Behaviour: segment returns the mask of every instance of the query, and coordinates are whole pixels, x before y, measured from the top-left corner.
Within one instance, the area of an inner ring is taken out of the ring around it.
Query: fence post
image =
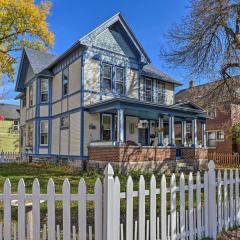
[[[103,229],[103,239],[106,240],[113,240],[114,238],[114,191],[114,180],[113,175],[114,177],[114,172],[112,167],[109,162],[104,171],[104,176],[105,174],[104,181],[104,191],[103,206],[104,210]]]
[[[208,221],[209,225],[208,230],[209,228],[209,237],[216,239],[217,231],[217,222],[216,203],[216,180],[215,165],[213,161],[211,160],[208,165],[208,170],[209,168],[208,175],[208,192],[209,190],[208,199],[208,204],[209,208],[208,215],[209,220]]]

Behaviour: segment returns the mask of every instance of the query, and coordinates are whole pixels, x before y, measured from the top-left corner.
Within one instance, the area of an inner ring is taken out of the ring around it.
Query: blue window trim
[[[113,93],[114,91],[113,92],[114,86],[114,65],[105,61],[102,61],[101,66],[101,72],[100,77],[101,75],[100,82],[101,82],[100,87],[101,87],[100,90],[102,93]],[[111,68],[111,89],[112,90],[108,91],[103,90],[103,85],[104,73],[103,75],[104,70],[103,72],[104,65],[109,65]]]
[[[39,121],[39,131],[38,129],[39,136],[38,134],[39,138],[39,148],[49,148],[49,143],[51,140],[49,137],[50,128],[49,127],[49,122],[52,120],[48,119],[42,119],[40,120]],[[41,122],[43,122],[43,121],[47,122],[48,126],[48,143],[46,144],[41,144]]]
[[[49,97],[50,89],[50,85],[49,87],[50,83],[50,79],[48,78],[40,77],[39,80],[39,89],[40,93],[39,96],[40,94],[39,103],[41,105],[48,105],[50,101],[50,95]],[[41,96],[42,92],[41,93],[42,84],[42,80],[47,80],[48,88],[48,97],[47,101],[42,102],[41,100]]]

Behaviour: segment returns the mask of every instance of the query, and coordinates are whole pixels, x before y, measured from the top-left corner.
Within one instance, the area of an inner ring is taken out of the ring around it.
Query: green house
[[[19,125],[20,113],[19,106],[17,105],[4,104],[0,104],[0,152],[19,152]]]

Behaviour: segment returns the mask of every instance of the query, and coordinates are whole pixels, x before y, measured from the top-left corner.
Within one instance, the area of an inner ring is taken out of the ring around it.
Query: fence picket
[[[102,240],[102,184],[100,179],[98,178],[95,184],[94,190],[95,196],[95,206],[94,204],[95,209],[94,213],[95,215],[94,219],[95,235],[95,240]],[[84,224],[86,224],[85,222]],[[85,193],[86,195],[86,192]],[[85,218],[86,220],[86,217]]]
[[[33,205],[32,209],[33,217],[33,239],[36,240],[40,240],[40,187],[38,179],[36,178],[33,183],[32,191],[33,193]]]
[[[86,240],[87,238],[86,233],[87,229],[86,216],[86,186],[85,181],[82,177],[81,179],[78,186],[78,226],[79,232],[78,230],[79,240]]]
[[[18,239],[21,240],[25,239],[26,234],[25,231],[25,226],[26,222],[25,217],[25,184],[23,179],[21,178],[18,184]]]
[[[233,183],[233,172],[234,171],[230,170],[230,197],[229,195],[230,201],[230,224],[231,228],[232,228],[234,224],[234,220],[233,207],[234,209],[233,200],[234,200],[233,197],[233,186],[234,188]]]
[[[133,238],[133,182],[131,176],[129,176],[127,182],[126,199],[126,240],[132,240]]]
[[[118,177],[115,178],[114,187],[114,230],[113,235],[114,233],[114,239],[119,240],[120,236],[120,182]]]
[[[48,200],[47,202],[48,218],[47,222],[48,230],[48,239],[55,239],[55,186],[53,181],[51,177],[48,182],[47,189]]]
[[[240,213],[239,198],[239,173],[238,168],[235,172],[235,191],[236,207],[236,221],[237,225],[240,225]]]
[[[186,229],[185,224],[185,180],[184,175],[185,174],[181,173],[180,178],[180,232],[181,240],[184,240],[185,238],[185,233]]]
[[[224,174],[224,229],[227,230],[228,230],[228,185],[227,172],[225,169]]]
[[[167,192],[166,185],[166,179],[164,174],[161,179],[161,239],[167,239],[167,211],[166,206],[167,208],[166,201],[167,201],[166,196]]]
[[[63,240],[70,240],[71,236],[71,223],[70,202],[70,184],[68,179],[65,179],[63,185],[62,189],[63,197]]]
[[[202,238],[201,229],[201,177],[199,172],[197,172],[196,182],[196,186],[197,202],[197,210],[196,212],[197,216],[196,221],[197,219],[197,238],[200,239]]]
[[[2,224],[1,222],[0,224],[0,240],[2,240],[3,231]]]
[[[189,240],[193,240],[194,234],[193,221],[194,223],[193,214],[193,176],[191,172],[189,175],[188,187],[189,189],[188,188],[189,193],[188,197],[189,207]]]
[[[172,174],[171,179],[170,194],[171,192],[171,238],[172,240],[176,240],[177,237],[176,232],[176,181],[175,174]]]
[[[143,176],[141,174],[139,181],[139,207],[138,211],[139,215],[138,217],[139,227],[138,229],[139,233],[139,240],[145,240],[145,181]]]
[[[150,238],[151,240],[155,240],[156,238],[156,180],[154,175],[152,175],[150,182]]]
[[[60,240],[60,227],[61,226],[57,225],[57,240]]]
[[[208,200],[209,202],[208,195],[208,174],[206,171],[204,174],[204,223],[205,235],[203,236],[207,237],[208,235]]]
[[[218,171],[218,199],[217,197],[218,201],[218,230],[221,231],[222,229],[222,186],[221,177],[221,173],[222,172]]]

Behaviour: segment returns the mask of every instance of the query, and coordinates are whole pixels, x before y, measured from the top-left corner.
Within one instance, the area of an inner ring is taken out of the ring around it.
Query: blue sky
[[[171,76],[185,85],[182,87],[187,87],[189,79],[186,79],[186,74],[183,69],[172,69],[166,66],[159,58],[159,51],[161,46],[166,44],[164,34],[170,28],[172,24],[179,22],[188,12],[188,0],[103,0],[94,0],[90,1],[72,0],[52,0],[52,14],[48,19],[50,30],[55,33],[55,44],[51,52],[58,55],[64,51],[78,39],[115,14],[120,11],[134,32],[148,54],[152,61],[152,63]],[[13,83],[8,87],[13,89]],[[15,96],[17,94],[12,92],[11,96]]]

